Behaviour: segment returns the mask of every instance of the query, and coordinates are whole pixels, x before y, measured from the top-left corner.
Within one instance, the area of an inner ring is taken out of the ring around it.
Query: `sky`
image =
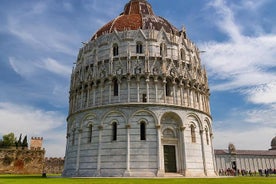
[[[23,136],[44,138],[43,146],[46,150],[46,157],[63,157],[65,153],[66,137],[66,120],[68,113],[68,100],[70,77],[73,65],[77,58],[78,51],[83,42],[87,42],[99,28],[120,14],[128,0],[0,0],[0,137],[13,131],[18,138],[21,132]],[[268,150],[272,139],[276,134],[276,0],[263,0],[259,1],[251,0],[148,0],[152,6],[155,14],[165,18],[180,30],[185,25],[188,37],[203,51],[201,59],[207,70],[211,94],[210,101],[213,120],[214,144],[214,149],[227,149],[229,143],[234,143],[237,149]]]

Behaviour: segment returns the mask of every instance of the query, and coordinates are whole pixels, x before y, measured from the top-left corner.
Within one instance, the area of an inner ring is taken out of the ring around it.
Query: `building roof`
[[[122,13],[117,17],[109,22],[101,28],[95,33],[91,39],[92,40],[93,40],[100,36],[104,34],[111,33],[115,31],[137,30],[138,29],[148,29],[161,30],[162,28],[168,33],[170,33],[178,35],[179,31],[171,24],[165,19],[162,17],[156,16],[153,11],[151,5],[145,0],[131,0],[125,5],[124,12]]]
[[[236,150],[236,155],[244,155],[261,156],[276,156],[276,150]],[[215,149],[217,150],[213,150],[215,151],[215,155],[229,155],[229,151],[227,150],[219,149]]]

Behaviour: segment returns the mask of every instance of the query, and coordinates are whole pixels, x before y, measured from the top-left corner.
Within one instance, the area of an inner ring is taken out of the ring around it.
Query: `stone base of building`
[[[170,177],[174,178],[179,177],[215,177],[217,176],[216,172],[212,171],[207,171],[206,174],[202,171],[190,170],[186,170],[180,173],[164,173],[166,172],[160,170],[158,171],[150,170],[152,171],[148,171],[128,170],[114,170],[105,169],[101,170],[86,170],[74,171],[63,173],[63,177],[127,177],[139,177],[139,178],[143,177],[147,178],[148,177],[159,177],[161,178],[166,177]]]

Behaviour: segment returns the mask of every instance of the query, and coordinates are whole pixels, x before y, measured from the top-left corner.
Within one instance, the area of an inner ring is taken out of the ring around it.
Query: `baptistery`
[[[178,176],[211,176],[216,175],[212,142],[212,120],[210,112],[209,99],[210,93],[206,71],[201,64],[200,51],[195,44],[188,39],[185,28],[179,30],[164,18],[154,14],[152,7],[147,0],[131,0],[124,6],[124,11],[97,31],[80,49],[71,77],[69,104],[69,114],[67,120],[67,143],[63,176],[70,177],[141,177],[161,177],[172,173]]]

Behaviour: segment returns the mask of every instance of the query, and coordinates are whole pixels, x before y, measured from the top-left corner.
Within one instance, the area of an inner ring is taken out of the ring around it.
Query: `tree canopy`
[[[20,134],[20,136],[18,140],[17,139],[14,134],[15,133],[10,133],[2,136],[4,137],[1,139],[0,140],[0,148],[5,148],[12,147],[16,146],[14,147],[19,148],[21,147],[23,149],[27,147],[28,147],[27,134],[24,138],[22,142],[22,134]]]
[[[2,141],[1,139],[0,142],[0,147],[8,147],[15,146],[16,138],[14,134],[15,133],[8,133],[10,134],[3,135]]]

